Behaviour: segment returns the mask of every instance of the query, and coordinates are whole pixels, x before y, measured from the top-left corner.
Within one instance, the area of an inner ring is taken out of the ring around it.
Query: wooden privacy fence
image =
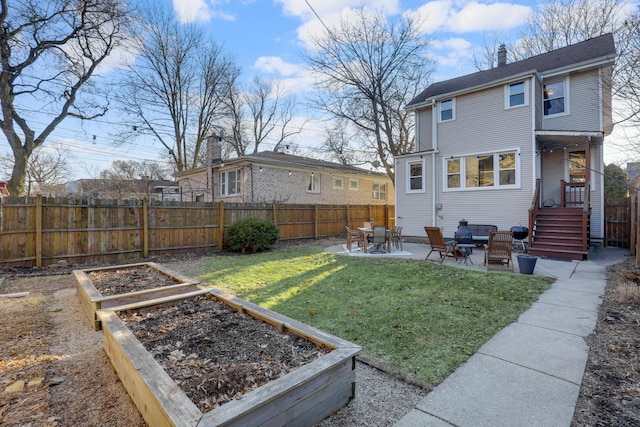
[[[155,254],[209,250],[222,250],[224,246],[224,228],[239,219],[252,217],[273,221],[279,229],[281,240],[320,238],[344,234],[345,226],[354,227],[361,226],[364,221],[374,221],[389,227],[394,226],[395,210],[392,205],[319,205],[265,204],[182,202],[162,202],[142,200],[87,200],[38,197],[25,199],[5,199],[0,206],[0,266],[46,266],[62,260],[75,264],[116,261],[142,258]]]
[[[625,198],[621,199],[605,199],[605,239],[604,246],[609,247],[622,247],[626,248],[630,247],[630,238],[631,220],[630,216],[631,208],[630,198]]]

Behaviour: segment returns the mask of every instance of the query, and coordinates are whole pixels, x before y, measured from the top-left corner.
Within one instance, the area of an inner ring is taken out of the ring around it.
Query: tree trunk
[[[8,187],[10,192],[12,196],[16,196],[21,197],[25,196],[25,183],[26,169],[28,160],[28,156],[24,150],[22,150],[18,153],[14,154],[15,163],[13,168],[11,177],[8,183]]]

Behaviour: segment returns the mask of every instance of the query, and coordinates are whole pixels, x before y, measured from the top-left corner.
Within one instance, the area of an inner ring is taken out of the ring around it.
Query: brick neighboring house
[[[392,182],[386,173],[381,173],[321,160],[287,154],[280,152],[267,151],[227,160],[214,160],[210,168],[202,167],[174,174],[179,184],[181,201],[218,201],[242,203],[268,203],[272,202],[294,204],[394,204],[394,190]]]
[[[612,132],[610,80],[616,52],[612,33],[516,62],[507,63],[504,46],[498,52],[498,67],[432,84],[407,105],[407,109],[416,112],[416,152],[395,157],[396,185],[396,224],[403,227],[403,234],[409,236],[425,236],[423,226],[442,227],[445,236],[453,237],[461,218],[473,224],[493,224],[504,230],[518,225],[529,227],[529,251],[539,255],[577,259],[586,258],[589,243],[604,240],[604,219],[603,146],[605,137]]]
[[[65,184],[65,193],[70,196],[98,198],[103,199],[142,199],[146,198],[150,200],[163,201],[179,201],[179,194],[177,182],[163,179],[153,180],[149,179],[129,180],[105,179],[80,179]]]

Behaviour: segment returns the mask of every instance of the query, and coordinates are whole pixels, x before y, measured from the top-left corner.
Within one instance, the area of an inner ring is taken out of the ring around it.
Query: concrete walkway
[[[587,261],[565,261],[538,259],[534,273],[557,279],[551,288],[512,324],[502,330],[483,346],[466,362],[432,391],[409,413],[396,423],[394,427],[455,426],[527,426],[570,426],[588,357],[588,347],[584,339],[592,332],[597,320],[598,310],[606,284],[606,267],[624,260],[630,254],[627,249],[601,248],[591,250]],[[403,248],[408,254],[390,254],[386,256],[404,256],[424,260],[429,245],[405,244]],[[467,266],[447,258],[443,264],[459,267],[486,270],[483,266],[483,250],[475,250],[471,258],[474,264]],[[433,253],[430,259],[437,260],[439,255]],[[516,275],[518,271],[517,260],[514,255]],[[334,247],[334,252],[343,252]]]

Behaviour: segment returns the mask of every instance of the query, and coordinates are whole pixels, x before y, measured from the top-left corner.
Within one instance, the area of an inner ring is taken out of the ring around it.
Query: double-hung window
[[[360,190],[359,189],[359,184],[358,179],[355,179],[349,178],[349,182],[348,180],[349,186],[349,190],[356,191]]]
[[[229,196],[236,195],[241,193],[241,170],[230,170],[232,171],[221,172],[220,176],[220,180],[221,194],[225,196]]]
[[[320,193],[320,176],[319,174],[311,173],[308,178],[307,183],[307,192],[312,193]]]
[[[505,108],[512,108],[521,106],[528,105],[528,97],[527,88],[528,84],[525,81],[511,84],[505,86]]]
[[[545,84],[543,87],[544,111],[544,116],[550,116],[558,114],[562,114],[567,112],[566,95],[566,84],[565,80],[560,80]]]
[[[408,192],[424,192],[425,187],[424,164],[422,160],[421,161],[408,163],[408,177],[407,175],[408,182],[407,184]]]
[[[468,190],[488,188],[503,188],[516,187],[518,185],[518,177],[519,171],[518,156],[516,151],[509,151],[497,153],[487,153],[457,157],[453,157],[445,159],[445,165],[446,175],[444,180],[445,190]]]
[[[439,103],[439,121],[442,122],[456,119],[455,118],[455,103],[453,98],[448,100],[444,100]]]
[[[373,200],[378,200],[382,201],[386,200],[387,196],[387,188],[386,184],[380,183],[373,183],[372,190],[372,196]]]

